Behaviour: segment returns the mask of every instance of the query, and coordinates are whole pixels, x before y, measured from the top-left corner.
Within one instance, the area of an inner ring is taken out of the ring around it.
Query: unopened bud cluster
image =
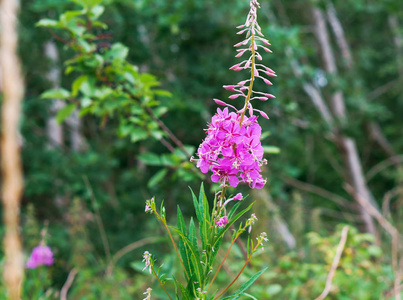
[[[220,182],[223,187],[230,185],[236,187],[240,181],[248,183],[251,188],[262,188],[267,181],[261,177],[261,165],[268,163],[263,158],[263,148],[260,141],[262,130],[257,121],[258,117],[253,112],[258,112],[263,118],[268,118],[265,112],[253,108],[251,100],[258,100],[265,101],[275,96],[267,93],[253,91],[254,80],[258,78],[268,85],[272,84],[266,77],[276,76],[273,70],[261,64],[257,64],[255,60],[263,60],[258,50],[262,49],[267,52],[272,52],[266,47],[271,44],[264,38],[257,20],[257,10],[259,3],[255,0],[251,0],[249,13],[245,23],[236,28],[242,29],[237,34],[246,34],[246,39],[235,45],[238,49],[236,57],[240,57],[246,54],[250,54],[247,59],[231,67],[232,70],[239,71],[246,69],[250,71],[250,79],[244,80],[234,85],[224,85],[225,90],[234,92],[228,99],[244,98],[243,108],[238,110],[232,105],[218,99],[213,99],[218,105],[229,106],[222,110],[218,109],[207,129],[207,136],[199,147],[197,154],[199,158],[197,164],[203,173],[212,172],[211,178],[213,182]],[[236,112],[229,112],[228,107],[232,108]],[[244,114],[248,111],[249,117]]]

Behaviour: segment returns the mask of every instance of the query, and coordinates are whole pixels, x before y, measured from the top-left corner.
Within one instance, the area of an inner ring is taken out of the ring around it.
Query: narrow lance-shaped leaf
[[[255,283],[255,281],[269,268],[267,267],[258,272],[254,275],[246,282],[240,286],[240,287],[236,292],[229,296],[222,299],[223,300],[232,300],[239,299],[246,290]]]

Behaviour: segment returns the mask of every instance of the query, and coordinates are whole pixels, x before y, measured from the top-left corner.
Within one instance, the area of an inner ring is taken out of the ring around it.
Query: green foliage
[[[112,253],[145,236],[161,235],[161,229],[143,216],[143,200],[152,193],[165,200],[166,213],[172,217],[179,203],[185,220],[189,220],[191,202],[185,191],[187,185],[193,186],[200,175],[192,170],[193,164],[180,158],[186,156],[175,145],[173,153],[167,154],[164,146],[154,142],[167,137],[148,112],[148,107],[187,145],[196,148],[204,136],[203,127],[217,107],[208,105],[208,99],[228,97],[220,86],[237,80],[238,74],[229,75],[227,68],[236,62],[228,45],[238,40],[233,28],[243,20],[249,1],[138,1],[124,0],[97,2],[55,0],[22,1],[19,19],[21,55],[26,84],[26,95],[21,126],[25,189],[22,211],[24,246],[26,254],[38,243],[40,228],[44,220],[49,220],[49,243],[55,251],[56,266],[47,271],[46,281],[40,282],[39,274],[26,270],[27,295],[59,292],[76,261],[84,262],[69,292],[70,299],[114,299],[142,299],[146,287],[152,287],[158,300],[167,298],[157,283],[130,266],[141,251],[136,250],[120,260],[110,278],[105,278],[106,259],[91,203],[81,177],[87,175],[93,187]],[[354,69],[347,68],[331,26],[327,23],[338,70],[337,75],[326,75],[314,34],[310,0],[288,1],[260,1],[265,12],[258,21],[271,42],[274,54],[268,57],[269,65],[279,74],[270,92],[278,97],[256,107],[269,112],[270,121],[262,122],[263,131],[271,132],[269,144],[281,148],[281,153],[270,160],[266,171],[271,196],[285,222],[300,243],[295,250],[286,249],[270,227],[271,246],[254,259],[253,268],[246,270],[239,280],[245,282],[263,267],[271,266],[247,292],[258,299],[314,299],[322,291],[329,265],[340,236],[334,233],[335,224],[347,221],[345,215],[353,225],[360,226],[360,219],[352,209],[341,208],[330,199],[308,192],[301,192],[302,201],[297,208],[292,196],[296,189],[283,179],[297,179],[350,200],[343,187],[346,172],[342,158],[327,129],[303,88],[306,83],[315,84],[322,75],[328,83],[318,89],[328,101],[335,88],[340,87],[345,95],[349,127],[342,130],[355,138],[365,173],[390,156],[372,138],[367,129],[370,122],[378,122],[394,153],[402,153],[401,124],[402,107],[401,53],[393,42],[402,32],[402,1],[333,0],[334,5],[352,53]],[[382,256],[377,258],[378,249],[369,241],[352,245],[353,254],[344,253],[343,258],[348,257],[336,274],[332,299],[371,299],[392,289],[390,241],[381,234]],[[46,99],[62,99],[82,112],[82,133],[87,147],[78,152],[71,149],[69,124],[63,123],[65,134],[61,147],[50,148],[45,126],[52,114],[49,100],[38,99],[41,92]],[[368,183],[379,205],[386,192],[401,184],[401,171],[392,164],[376,173]],[[164,262],[162,273],[173,272],[175,276],[167,285],[185,294],[188,283],[171,262],[175,261],[164,243],[150,249]],[[228,275],[238,271],[243,265],[241,249],[234,245],[227,259],[227,269],[216,277],[214,288],[229,284]],[[391,197],[390,221],[402,231],[401,193]],[[53,67],[60,68],[66,60],[65,73],[61,80],[62,89],[49,91],[48,73]],[[60,61],[55,63],[45,57],[44,44],[52,40],[58,45]],[[310,244],[303,238],[308,230],[319,232],[318,245]],[[83,211],[71,221],[67,216],[75,205]],[[395,32],[389,25],[394,16],[398,20]],[[295,76],[295,62],[299,63],[301,76]],[[230,246],[225,237],[221,242],[221,249]],[[277,148],[265,147],[266,153],[278,152]],[[264,203],[256,211],[266,216]],[[142,69],[158,77],[142,76]],[[270,220],[261,220],[261,226],[268,227]],[[320,9],[326,9],[326,1],[321,1]],[[200,231],[199,222],[195,222],[196,234]],[[356,233],[351,232],[347,247]],[[83,26],[91,20],[90,30]],[[211,190],[211,184],[206,182],[206,190]],[[0,294],[6,294],[1,283]],[[158,80],[162,85],[153,86]]]
[[[65,62],[65,74],[74,74],[76,78],[72,82],[70,91],[63,89],[50,90],[43,93],[41,97],[48,99],[67,99],[73,103],[66,106],[60,110],[57,116],[58,122],[63,122],[77,107],[81,116],[92,114],[101,118],[104,126],[108,118],[117,117],[119,121],[118,131],[121,137],[129,137],[132,143],[151,138],[159,140],[165,135],[156,121],[159,112],[166,110],[156,98],[161,97],[172,97],[168,91],[153,89],[161,84],[151,74],[138,72],[138,68],[127,61],[129,48],[120,43],[110,43],[110,34],[101,32],[108,26],[99,20],[106,7],[99,4],[103,1],[86,1],[74,0],[82,9],[67,11],[61,14],[58,20],[41,19],[36,26],[58,30],[63,37],[57,37],[69,48],[73,51],[74,56]]]
[[[193,202],[197,218],[197,224],[199,228],[199,234],[196,233],[196,226],[192,217],[187,227],[179,205],[177,209],[177,227],[168,227],[166,221],[163,204],[158,212],[154,198],[146,202],[146,212],[154,214],[167,230],[169,235],[171,236],[169,228],[173,229],[179,236],[179,252],[177,253],[184,273],[184,283],[175,278],[173,274],[160,274],[154,271],[154,260],[149,260],[144,256],[146,263],[146,268],[150,265],[153,270],[154,275],[168,280],[174,282],[175,293],[177,299],[181,294],[182,299],[191,300],[196,298],[201,299],[221,299],[220,296],[226,292],[240,275],[250,260],[253,254],[261,247],[264,240],[259,238],[255,247],[249,239],[248,242],[248,257],[244,265],[235,279],[222,291],[215,290],[212,296],[208,293],[222,265],[215,271],[216,257],[225,235],[235,222],[245,215],[252,207],[253,203],[235,215],[237,209],[241,203],[234,206],[228,215],[229,219],[226,225],[221,227],[216,225],[219,219],[225,214],[224,199],[220,197],[214,199],[214,204],[210,211],[209,203],[202,184],[198,199],[192,190]],[[223,299],[238,299],[260,276],[267,268],[266,268],[254,275],[237,290]],[[222,263],[224,262],[233,244],[244,231],[254,223],[253,219],[248,219],[243,226],[241,222],[238,229],[232,234],[231,245]],[[174,249],[178,250],[173,240]],[[169,280],[167,276],[173,276]],[[162,288],[165,283],[161,283]]]
[[[278,266],[270,271],[265,279],[270,283],[267,289],[262,289],[262,298],[289,299],[312,299],[316,297],[323,291],[329,271],[336,253],[336,249],[340,240],[341,225],[332,236],[322,236],[315,232],[307,233],[307,240],[310,246],[302,254],[290,253],[280,258],[278,262]],[[329,295],[329,299],[379,299],[387,287],[391,285],[393,276],[390,268],[381,265],[383,253],[381,249],[373,244],[375,238],[368,234],[359,233],[356,228],[350,228],[347,241],[335,275],[332,282],[332,288]]]

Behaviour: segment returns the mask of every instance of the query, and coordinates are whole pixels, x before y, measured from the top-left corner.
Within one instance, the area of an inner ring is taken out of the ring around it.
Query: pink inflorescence
[[[197,167],[204,173],[212,171],[211,179],[215,182],[221,182],[222,186],[231,186],[235,187],[241,182],[248,183],[251,188],[262,188],[266,182],[260,174],[262,165],[268,163],[263,158],[263,148],[260,143],[261,129],[253,112],[258,112],[263,118],[268,118],[266,113],[253,107],[252,102],[255,100],[264,101],[275,97],[271,94],[264,92],[258,92],[253,89],[254,81],[258,79],[269,85],[273,84],[265,77],[276,77],[275,72],[264,65],[255,62],[263,59],[258,51],[272,52],[266,47],[271,44],[264,38],[257,20],[257,10],[260,6],[257,0],[250,0],[250,10],[245,23],[236,28],[240,29],[239,34],[246,34],[245,39],[235,45],[238,53],[235,57],[240,57],[247,53],[246,59],[230,68],[235,71],[248,70],[250,78],[231,85],[224,85],[224,89],[234,93],[229,96],[229,100],[240,99],[244,101],[243,107],[239,109],[219,99],[213,99],[219,105],[227,107],[222,110],[218,109],[207,129],[207,136],[200,146],[197,153],[198,157]],[[235,111],[229,112],[228,107]],[[248,111],[249,117],[245,116]]]
[[[212,173],[211,178],[213,182],[220,182],[224,185],[228,183],[235,188],[240,181],[248,183],[253,188],[262,188],[267,181],[262,178],[260,166],[267,162],[263,158],[263,149],[260,142],[261,128],[257,122],[257,116],[244,117],[241,127],[240,122],[240,115],[234,112],[228,112],[228,107],[223,110],[217,108],[217,114],[213,116],[212,120],[207,130],[207,136],[200,146],[197,153],[199,157],[197,165],[203,173],[207,173],[211,169]]]
[[[54,263],[53,254],[50,247],[45,245],[41,245],[34,248],[26,264],[27,268],[33,269],[36,268],[41,265],[45,265],[49,266],[53,264]]]
[[[226,216],[224,216],[220,218],[218,222],[217,220],[217,223],[216,223],[219,228],[222,228],[226,226],[224,225],[227,225],[229,221],[228,217]]]

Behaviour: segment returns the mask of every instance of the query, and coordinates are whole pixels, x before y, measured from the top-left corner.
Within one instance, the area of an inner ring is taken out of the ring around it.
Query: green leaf
[[[240,286],[240,287],[236,292],[229,296],[222,299],[223,300],[232,300],[239,299],[249,287],[253,285],[256,280],[269,268],[267,267],[262,270],[258,272],[254,275],[246,282]]]
[[[172,97],[172,93],[168,92],[170,91],[162,90],[151,90],[153,91],[155,95],[166,97],[172,98],[170,97]]]
[[[115,60],[113,59],[125,60],[128,54],[128,50],[129,51],[127,47],[120,43],[116,43],[112,45],[110,49],[105,55],[105,59],[108,60]]]
[[[161,165],[161,161],[160,157],[157,154],[153,153],[147,152],[139,155],[138,154],[138,159],[144,163],[148,165],[159,166]]]
[[[179,251],[184,265],[187,273],[191,278],[193,273],[194,268],[191,268],[191,262],[190,251],[181,238],[179,241]],[[187,232],[186,226],[183,217],[182,213],[178,204],[177,209],[177,226],[176,230],[178,230],[186,234]]]
[[[274,146],[262,145],[264,153],[269,154],[276,154],[280,153],[280,148]]]
[[[233,214],[234,214],[239,207],[242,203],[242,201],[237,201],[239,202],[235,204],[232,208],[228,214],[228,218],[231,219]]]
[[[152,176],[148,182],[147,186],[150,188],[151,188],[157,185],[165,177],[168,172],[168,169],[163,169],[159,171],[154,175]]]
[[[65,107],[61,109],[57,112],[56,119],[59,124],[61,123],[71,115],[74,111],[76,107],[76,104],[73,103],[73,104],[66,105]]]
[[[203,282],[203,268],[200,262],[200,258],[198,250],[194,247],[192,243],[186,235],[186,234],[182,233],[179,229],[174,227],[173,229],[180,235],[181,240],[185,245],[185,247],[189,250],[186,255],[189,260],[190,257],[190,267],[196,271],[191,275],[195,275],[194,282],[200,283]]]
[[[228,223],[217,235],[214,241],[213,246],[214,247],[217,242],[224,234],[229,228],[232,224],[236,222],[241,216],[251,209],[254,203],[253,203],[239,213],[232,219],[231,219]]]
[[[79,10],[81,11],[68,11],[63,14],[60,16],[60,20],[61,24],[62,24],[67,27],[70,27],[71,23],[70,25],[69,22],[78,16],[83,15],[83,11]]]
[[[70,93],[68,90],[60,88],[61,89],[56,89],[45,91],[45,92],[41,94],[41,98],[44,99],[67,99],[71,97]]]
[[[204,220],[210,222],[210,218],[209,205],[208,200],[205,194],[203,182],[201,185],[199,193],[199,206],[203,214]]]
[[[191,218],[189,226],[189,239],[192,244],[196,249],[198,248],[197,239],[195,224],[194,223],[193,218]]]
[[[88,80],[88,76],[87,75],[83,75],[81,76],[80,76],[76,79],[74,81],[72,85],[72,91],[71,93],[73,97],[76,97],[78,95],[78,91],[79,91],[83,83],[87,81]]]
[[[135,142],[146,139],[148,137],[148,133],[144,129],[138,128],[133,128],[131,131],[130,138],[131,142],[135,143]]]
[[[100,5],[96,5],[98,6],[95,6],[90,10],[91,20],[95,20],[99,18],[103,13],[105,9],[105,7]]]
[[[54,28],[58,28],[61,27],[58,21],[50,19],[41,19],[40,21],[35,24],[35,26],[40,27]]]

